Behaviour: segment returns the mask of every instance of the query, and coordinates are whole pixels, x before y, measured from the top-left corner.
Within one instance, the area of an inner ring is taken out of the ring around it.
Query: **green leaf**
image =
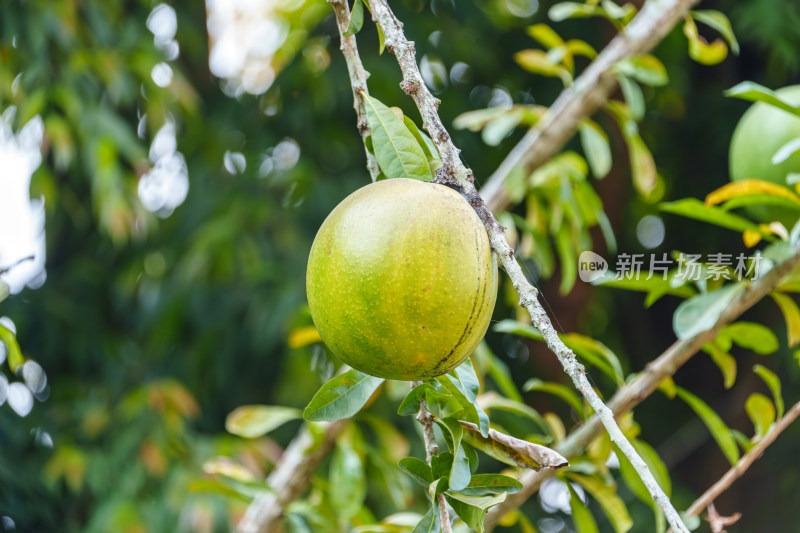
[[[723,287],[714,291],[697,295],[681,303],[673,315],[673,328],[678,338],[682,340],[687,339],[712,328],[716,323],[720,315],[745,288],[745,284],[741,281]]]
[[[718,366],[723,376],[724,386],[727,390],[734,384],[737,372],[737,364],[735,358],[725,351],[720,348],[716,343],[708,343],[703,346],[703,350],[710,355],[712,360]]]
[[[662,86],[668,84],[668,77],[666,69],[662,63],[654,56],[650,54],[645,54],[641,55],[633,55],[619,61],[615,66],[615,70],[623,75],[628,76],[644,84],[654,86]]]
[[[376,158],[381,169],[387,178],[406,178],[428,181],[434,179],[425,153],[415,137],[401,118],[396,115],[391,109],[378,100],[364,93],[364,99],[367,118],[372,134],[372,140]]]
[[[506,494],[504,493],[494,495],[476,496],[468,496],[453,492],[448,491],[446,495],[453,499],[484,510],[503,502],[506,498]]]
[[[776,413],[772,401],[764,395],[760,393],[752,393],[747,399],[745,403],[745,409],[754,426],[756,435],[760,438],[764,436],[774,422]]]
[[[421,401],[426,399],[426,393],[429,391],[437,392],[432,384],[425,382],[416,386],[406,395],[398,409],[398,414],[402,416],[415,415],[419,410]]]
[[[690,57],[699,63],[706,65],[713,65],[722,62],[727,56],[728,49],[724,41],[717,39],[709,43],[699,34],[695,23],[692,18],[686,18],[683,27],[683,31],[688,40]]]
[[[0,342],[4,343],[7,349],[7,360],[12,373],[16,373],[17,369],[23,365],[25,361],[14,333],[1,324],[0,325]]]
[[[707,25],[716,30],[723,36],[728,43],[732,52],[737,55],[739,54],[739,44],[734,34],[730,21],[724,13],[716,10],[694,10],[689,12],[695,20]]]
[[[354,516],[362,506],[366,495],[366,479],[363,464],[359,455],[349,444],[339,441],[332,455],[329,471],[329,481],[334,490],[329,491],[329,495],[332,505],[340,519],[347,520]]]
[[[530,378],[523,386],[523,391],[535,391],[542,392],[557,396],[569,404],[581,418],[584,418],[584,406],[582,401],[578,395],[570,388],[562,384],[551,382],[545,382],[538,378]]]
[[[462,444],[463,428],[457,419],[449,417],[447,418],[436,418],[435,420],[442,428],[448,432],[451,438],[451,451],[453,455],[453,459],[451,469],[449,473],[449,483],[450,489],[457,491],[467,487],[470,481],[471,475],[470,463]]]
[[[800,105],[788,100],[766,87],[751,81],[746,81],[740,83],[724,92],[725,96],[733,97],[755,102],[763,102],[798,116],[800,116]]]
[[[493,494],[501,494],[506,493],[511,494],[519,492],[522,488],[522,484],[514,478],[499,474],[474,474],[472,478],[467,486],[459,490],[455,491],[451,488],[451,492],[456,492],[460,495],[467,496],[483,496]]]
[[[640,136],[637,134],[625,136],[628,144],[632,177],[634,185],[637,190],[643,197],[648,198],[656,189],[658,179],[655,162],[650,151]]]
[[[553,5],[548,11],[548,17],[555,22],[559,22],[571,18],[580,18],[592,16],[597,13],[597,7],[576,2],[562,2]]]
[[[800,136],[789,141],[777,150],[771,159],[772,165],[778,165],[784,162],[791,157],[797,154],[800,154]]]
[[[573,488],[570,483],[566,483],[570,496],[570,504],[573,520],[577,533],[598,533],[597,525],[591,513]]]
[[[618,75],[617,80],[619,84],[626,102],[629,108],[632,120],[639,121],[644,117],[645,111],[645,104],[643,92],[637,83],[628,77],[623,75]]]
[[[774,353],[778,350],[779,346],[778,340],[774,333],[768,328],[761,324],[752,322],[740,321],[726,326],[722,329],[721,334],[730,337],[731,340],[740,346],[751,350],[762,355]]]
[[[571,76],[566,68],[551,61],[547,53],[538,49],[525,49],[519,51],[514,54],[514,60],[525,70],[532,73],[550,77],[557,77],[571,81]]]
[[[554,469],[563,467],[568,465],[567,460],[559,454],[549,448],[522,440],[499,432],[493,429],[488,430],[488,438],[482,435],[475,424],[462,421],[461,423],[465,430],[462,438],[473,447],[500,461],[515,467],[537,470],[544,468]]]
[[[361,29],[363,25],[364,15],[364,7],[361,0],[355,0],[351,11],[349,24],[346,30],[343,34],[345,36],[349,36],[357,34]]]
[[[246,438],[255,438],[266,434],[289,421],[302,418],[302,411],[291,407],[259,405],[248,405],[239,407],[229,414],[225,423],[226,430],[235,435]]]
[[[331,421],[351,417],[361,410],[378,387],[383,383],[384,379],[368,375],[354,369],[351,369],[333,378],[322,386],[305,409],[302,416],[307,420],[314,421]]]
[[[614,484],[608,485],[602,481],[599,477],[583,475],[571,472],[567,472],[567,477],[581,485],[600,505],[612,525],[614,529],[615,533],[625,533],[633,527],[633,521],[629,514],[624,502],[617,494],[617,488]]]
[[[398,465],[400,469],[421,485],[426,488],[434,481],[433,473],[430,465],[418,458],[414,457],[405,457],[399,461]]]
[[[540,23],[528,27],[526,30],[527,34],[544,46],[549,49],[564,45],[563,39],[547,24]]]
[[[459,380],[450,375],[436,377],[437,382],[441,384],[447,392],[449,392],[461,405],[463,409],[463,418],[476,424],[480,429],[482,435],[487,436],[489,428],[489,418],[476,401],[469,399],[469,393],[464,390]]]
[[[431,172],[435,172],[441,165],[441,159],[437,149],[430,138],[423,132],[419,129],[412,119],[407,116],[403,115],[403,120],[405,125],[416,139],[426,156]]]
[[[579,129],[582,146],[593,175],[597,178],[600,179],[606,176],[610,170],[612,165],[612,157],[608,137],[599,125],[595,122],[585,118],[580,124]]]
[[[621,365],[619,360],[615,353],[603,343],[588,336],[577,333],[568,333],[562,336],[565,344],[588,363],[600,369],[620,386],[624,383],[624,377]]]
[[[434,480],[449,476],[448,475],[452,468],[453,458],[453,454],[450,452],[443,452],[436,455],[431,458],[431,467]]]
[[[676,394],[689,405],[702,420],[709,430],[725,456],[732,465],[739,459],[739,451],[731,431],[715,411],[708,406],[703,400],[686,390],[680,387],[676,387]]]
[[[471,358],[468,358],[452,372],[449,373],[459,385],[464,394],[470,402],[474,402],[478,395],[480,388],[480,383],[474,368]]]
[[[480,533],[484,533],[484,520],[487,510],[463,502],[453,497],[446,494],[446,498],[448,502],[459,517],[468,527]]]
[[[776,409],[778,419],[783,416],[785,408],[781,390],[781,383],[777,375],[765,367],[757,364],[753,368],[754,372],[761,377],[771,391]]]
[[[687,198],[673,202],[662,203],[659,207],[662,211],[709,223],[739,232],[743,232],[749,230],[760,232],[760,228],[754,223],[745,218],[728,212],[720,208],[706,205],[702,202],[694,198]]]
[[[417,525],[413,529],[412,533],[439,533],[441,530],[441,524],[439,515],[438,506],[436,503],[432,503],[432,505]]]
[[[520,401],[511,400],[500,395],[493,391],[481,395],[479,400],[484,409],[490,410],[497,409],[517,414],[525,417],[536,423],[546,433],[549,429],[545,421],[542,417],[540,413],[530,406]]]
[[[783,314],[787,327],[788,344],[790,348],[794,346],[800,342],[800,309],[790,295],[772,291],[770,295],[780,308]]]

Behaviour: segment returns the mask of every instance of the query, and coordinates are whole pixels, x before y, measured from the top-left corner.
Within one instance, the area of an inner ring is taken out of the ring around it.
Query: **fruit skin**
[[[770,105],[759,102],[751,106],[742,117],[736,127],[731,142],[729,153],[730,172],[732,181],[747,179],[760,179],[787,186],[786,177],[789,172],[800,173],[800,154],[795,154],[779,165],[773,165],[771,160],[778,149],[791,140],[800,136],[800,117]],[[748,210],[762,222],[781,221],[789,230],[800,215],[800,211],[772,206],[755,206]],[[795,103],[800,103],[800,84],[783,88],[776,91],[782,97]]]
[[[457,367],[477,347],[489,325],[497,294],[497,265],[485,230],[475,211],[459,193],[442,185],[401,178],[376,182],[354,192],[339,204],[324,221],[311,247],[306,280],[308,301],[314,322],[326,344],[335,355],[354,368],[374,376],[399,380],[421,380],[443,374]]]

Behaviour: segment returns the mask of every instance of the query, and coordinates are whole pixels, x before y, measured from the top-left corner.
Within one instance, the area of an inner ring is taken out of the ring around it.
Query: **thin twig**
[[[744,474],[755,460],[761,457],[764,452],[774,441],[800,414],[800,402],[798,402],[778,420],[770,430],[743,456],[713,485],[692,504],[686,512],[686,516],[697,516],[726,490],[730,487],[732,483]]]
[[[246,510],[236,529],[237,533],[277,533],[283,531],[283,519],[286,506],[301,496],[309,486],[314,471],[326,455],[330,452],[338,437],[350,421],[350,419],[343,419],[328,423],[318,423],[324,426],[322,439],[315,439],[305,424],[286,449],[280,459],[279,463],[266,479],[266,484],[275,491],[258,494]]]
[[[722,328],[736,319],[771,292],[786,275],[800,267],[800,248],[790,257],[777,264],[767,273],[752,283],[728,305],[713,327],[690,338],[676,341],[659,356],[648,364],[646,369],[617,391],[609,402],[609,406],[617,417],[630,411],[656,390],[658,386],[666,377],[671,376],[684,364],[701,349],[704,344],[714,339]],[[520,479],[524,487],[517,493],[508,495],[505,501],[490,510],[485,521],[486,531],[491,531],[503,516],[515,509],[536,492],[543,481],[552,475],[549,471],[525,472]],[[562,442],[556,447],[557,451],[569,459],[581,454],[602,431],[603,426],[598,417],[593,416],[575,430]]]
[[[574,85],[565,89],[537,123],[517,144],[487,181],[480,192],[490,210],[496,212],[505,208],[512,202],[505,186],[505,181],[513,169],[524,166],[530,173],[554,156],[574,133],[582,119],[593,114],[607,99],[617,84],[613,72],[614,64],[631,55],[647,53],[661,40],[698,0],[648,0],[630,23],[603,50],[575,81]]]
[[[420,402],[420,407],[416,418],[422,428],[423,438],[426,456],[426,462],[430,465],[433,457],[439,454],[439,448],[435,438],[433,417],[426,407],[424,400]],[[452,533],[447,503],[443,493],[440,493],[437,497],[438,501],[439,513],[441,528],[444,533]],[[420,384],[420,381],[413,381],[412,388]]]
[[[560,339],[548,316],[538,300],[538,292],[525,277],[504,235],[504,229],[495,219],[488,209],[475,188],[472,173],[464,166],[459,157],[459,151],[453,143],[437,112],[439,102],[428,90],[417,66],[414,45],[407,40],[402,30],[402,23],[394,16],[385,0],[372,0],[373,18],[383,31],[387,50],[396,56],[403,75],[401,86],[414,100],[423,118],[423,125],[428,132],[441,155],[443,166],[437,172],[436,181],[458,187],[474,208],[485,225],[491,243],[520,297],[520,302],[530,313],[534,325],[542,334],[548,346],[558,358],[566,372],[602,421],[612,440],[632,464],[655,502],[663,511],[672,528],[682,533],[689,533],[678,514],[644,462],[619,428],[610,409],[605,405],[587,379],[585,369],[578,361],[575,355]]]
[[[363,141],[367,162],[366,166],[374,183],[380,171],[376,158],[366,147],[366,140],[370,135],[370,130],[367,122],[364,101],[364,96],[369,94],[367,84],[369,74],[364,68],[358,50],[355,35],[344,35],[350,23],[350,12],[348,0],[328,0],[334,11],[341,42],[340,49],[347,64],[354,100],[354,108],[356,112],[358,129]]]

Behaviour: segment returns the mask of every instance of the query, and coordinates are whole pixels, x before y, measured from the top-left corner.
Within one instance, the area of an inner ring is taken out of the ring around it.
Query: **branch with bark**
[[[367,121],[364,100],[364,96],[369,94],[367,84],[369,74],[364,68],[358,50],[355,35],[345,35],[350,25],[350,13],[347,0],[328,0],[334,11],[340,38],[340,49],[346,61],[354,100],[354,106],[357,116],[357,126],[364,146],[366,157],[366,166],[374,183],[380,171],[376,158],[367,148],[367,139],[371,133]]]
[[[621,60],[633,55],[646,53],[653,49],[698,0],[648,0],[634,18],[602,51],[576,80],[572,86],[565,89],[532,129],[521,139],[483,186],[480,192],[489,209],[494,212],[504,209],[510,205],[511,199],[505,187],[505,181],[515,168],[524,167],[530,173],[553,157],[575,132],[581,120],[591,115],[605,103],[617,85],[613,70],[614,65]]]
[[[705,509],[713,504],[714,500],[726,490],[739,478],[746,472],[753,462],[762,456],[767,447],[771,445],[775,440],[800,414],[800,402],[798,402],[778,420],[768,432],[744,455],[713,485],[692,504],[686,512],[687,516],[697,516]]]
[[[277,466],[266,479],[266,484],[275,491],[258,494],[248,507],[243,517],[237,525],[236,533],[283,533],[283,520],[286,507],[301,496],[309,486],[314,472],[317,467],[333,447],[337,439],[351,419],[343,419],[328,423],[316,423],[321,425],[322,436],[316,439],[306,423],[283,453]]]
[[[525,277],[511,248],[505,238],[504,229],[496,220],[476,190],[472,173],[463,164],[449,134],[439,118],[437,110],[439,102],[430,92],[424,82],[416,62],[414,44],[405,38],[402,24],[394,15],[385,0],[371,0],[373,19],[381,28],[385,37],[386,49],[395,55],[403,76],[402,89],[413,98],[423,119],[423,126],[429,134],[441,156],[443,166],[437,171],[436,181],[459,189],[472,205],[485,225],[491,243],[520,298],[520,304],[528,310],[533,324],[543,336],[549,348],[558,358],[564,370],[601,420],[612,440],[629,460],[656,503],[663,511],[668,521],[675,531],[688,533],[688,530],[647,466],[617,425],[612,412],[603,402],[588,380],[585,369],[572,351],[563,343],[538,299],[538,292]]]
[[[800,267],[800,250],[796,250],[792,256],[775,265],[769,272],[749,285],[740,295],[735,298],[720,316],[712,328],[687,339],[676,341],[660,355],[648,364],[646,369],[617,391],[609,402],[609,406],[617,417],[630,411],[655,391],[663,380],[672,375],[707,343],[714,339],[725,325],[730,324],[756,303],[768,295],[780,282],[786,276]],[[509,495],[505,501],[494,508],[487,515],[485,523],[487,531],[491,531],[503,516],[517,508],[536,492],[543,481],[553,474],[544,471],[539,472],[527,472],[519,479],[523,484],[522,490],[515,494]],[[603,430],[603,425],[597,416],[593,416],[575,430],[561,443],[556,447],[556,451],[570,459],[582,453]]]

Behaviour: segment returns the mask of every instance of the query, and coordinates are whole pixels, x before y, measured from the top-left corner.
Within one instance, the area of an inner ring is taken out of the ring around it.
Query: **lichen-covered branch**
[[[744,455],[713,485],[691,505],[686,512],[687,516],[697,516],[707,507],[736,480],[743,475],[754,461],[761,457],[766,449],[800,414],[800,402],[798,402],[780,418],[755,446]]]
[[[354,108],[356,112],[358,129],[363,141],[367,163],[367,168],[374,183],[380,171],[376,158],[366,147],[366,140],[370,133],[364,106],[364,96],[369,94],[367,84],[369,74],[364,68],[358,52],[356,39],[354,35],[344,35],[350,23],[350,12],[348,0],[328,0],[334,11],[340,37],[340,49],[347,64],[354,100]]]
[[[490,210],[496,212],[507,207],[511,201],[504,182],[513,169],[524,166],[529,172],[536,169],[555,155],[574,133],[582,119],[593,114],[608,98],[616,84],[612,67],[620,60],[632,55],[646,53],[658,44],[661,40],[698,0],[647,0],[641,10],[622,32],[615,37],[575,81],[573,86],[566,88],[533,128],[517,143],[494,173],[490,177],[480,192]]]
[[[556,354],[564,369],[603,423],[611,438],[634,467],[656,503],[663,511],[673,529],[683,533],[688,531],[666,495],[656,481],[645,462],[638,454],[617,425],[612,412],[602,401],[587,379],[584,367],[578,361],[574,353],[562,342],[538,299],[538,293],[524,275],[504,235],[504,229],[494,218],[475,188],[472,173],[464,166],[459,157],[459,151],[454,145],[437,112],[439,102],[428,90],[417,66],[414,46],[404,35],[401,22],[394,16],[385,0],[371,0],[373,18],[383,31],[387,49],[396,56],[403,75],[401,86],[414,100],[423,118],[423,126],[428,132],[441,155],[443,166],[437,172],[436,181],[459,188],[478,213],[486,228],[491,243],[520,297],[520,302],[530,313],[534,325],[542,334],[549,348]]]
[[[330,451],[341,433],[350,421],[350,418],[327,423],[318,423],[322,430],[322,437],[315,438],[305,424],[283,453],[277,466],[267,478],[266,483],[276,492],[265,492],[257,496],[249,506],[236,528],[237,533],[283,533],[283,519],[286,506],[301,496],[309,486],[315,469]]]
[[[671,376],[684,364],[701,349],[704,344],[713,340],[724,326],[734,321],[757,302],[769,294],[785,276],[800,267],[800,250],[797,250],[793,255],[777,264],[767,273],[754,282],[750,286],[731,302],[712,328],[687,339],[676,341],[659,356],[648,364],[646,369],[640,373],[631,381],[619,389],[607,404],[617,417],[631,410],[656,390],[660,383],[667,377]],[[491,530],[504,515],[519,507],[529,497],[536,492],[543,481],[552,474],[545,471],[540,472],[527,472],[519,479],[523,484],[522,491],[509,495],[505,501],[491,510],[487,515],[485,523],[487,532]],[[566,439],[556,447],[557,451],[569,459],[581,454],[603,430],[603,425],[597,416],[593,416],[569,435]]]

